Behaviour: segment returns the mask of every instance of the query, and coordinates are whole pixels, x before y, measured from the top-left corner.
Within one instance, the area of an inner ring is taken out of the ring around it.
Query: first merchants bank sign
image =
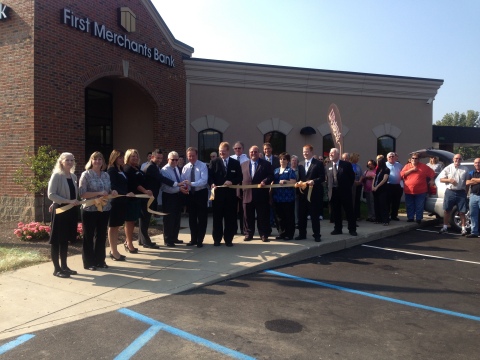
[[[86,17],[77,17],[70,9],[63,8],[61,14],[62,23],[75,29],[82,32],[89,33],[93,36],[99,38],[112,44],[126,49],[130,51],[158,62],[170,67],[175,67],[174,58],[170,55],[166,55],[162,53],[156,48],[151,48],[145,43],[141,44],[128,38],[126,34],[119,34],[107,29],[104,25],[98,23]]]
[[[9,8],[5,5],[1,3],[0,4],[0,20],[4,20],[8,18],[9,17],[8,10],[9,12]]]

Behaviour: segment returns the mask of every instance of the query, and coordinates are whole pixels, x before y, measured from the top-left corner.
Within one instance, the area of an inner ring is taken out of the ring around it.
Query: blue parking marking
[[[25,334],[12,341],[1,346],[0,347],[0,355],[2,355],[7,352],[33,338],[36,335],[29,334]]]
[[[125,360],[129,359],[145,345],[155,334],[161,330],[195,343],[206,347],[235,359],[246,360],[256,360],[254,358],[239,352],[215,343],[208,340],[173,327],[153,319],[141,314],[125,308],[117,310],[123,314],[150,325],[152,326],[114,359]]]
[[[425,310],[436,312],[444,314],[463,318],[476,321],[480,321],[480,317],[461,313],[443,309],[424,305],[392,298],[356,290],[334,285],[309,279],[299,277],[280,272],[275,271],[271,270],[267,270],[264,272],[274,275],[292,279],[295,280],[313,284],[336,290],[338,290],[382,300],[413,307],[419,308]]]

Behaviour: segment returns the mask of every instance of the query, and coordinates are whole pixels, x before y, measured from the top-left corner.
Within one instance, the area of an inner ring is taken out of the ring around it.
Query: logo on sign
[[[8,12],[9,8],[5,5],[1,3],[0,4],[0,20],[3,20],[8,18]]]

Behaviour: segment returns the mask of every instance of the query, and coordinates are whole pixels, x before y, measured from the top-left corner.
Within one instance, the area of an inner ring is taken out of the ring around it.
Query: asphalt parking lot
[[[478,341],[480,334],[480,239],[468,239],[453,233],[439,235],[436,227],[423,228],[280,268],[247,276],[148,302],[128,308],[37,332],[28,339],[10,339],[0,343],[0,357],[11,359],[32,358],[55,359],[229,359],[478,359]]]

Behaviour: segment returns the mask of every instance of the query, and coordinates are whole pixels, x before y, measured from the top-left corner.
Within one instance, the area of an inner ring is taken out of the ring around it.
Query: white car
[[[439,218],[443,218],[444,214],[443,205],[443,200],[446,188],[446,183],[441,183],[438,175],[435,180],[436,189],[437,189],[436,193],[429,194],[426,199],[425,206],[425,211],[431,214],[435,214]],[[422,149],[414,152],[418,153],[420,158],[429,158],[433,156],[438,157],[440,162],[441,162],[446,166],[452,163],[454,155],[453,153],[443,150],[431,149]],[[456,205],[451,214],[450,223],[452,230],[461,231],[461,221]],[[473,161],[465,160],[467,161],[462,161],[461,165],[467,166],[470,170],[474,170]],[[470,230],[470,218],[469,213],[467,210],[466,219],[466,226],[467,230]],[[467,201],[467,208],[468,206],[468,199]]]

